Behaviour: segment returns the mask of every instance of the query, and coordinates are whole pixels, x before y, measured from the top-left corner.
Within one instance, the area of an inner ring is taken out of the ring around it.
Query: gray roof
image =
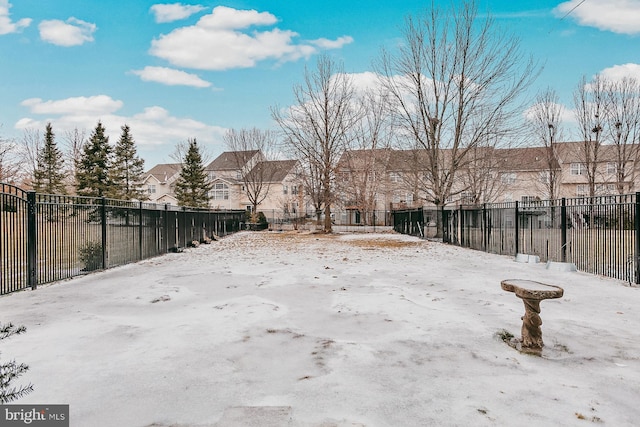
[[[182,164],[178,163],[172,164],[157,164],[143,175],[143,179],[149,176],[154,176],[159,182],[164,182],[180,172]]]
[[[260,162],[249,172],[248,176],[259,176],[266,182],[282,182],[290,172],[294,169],[298,162],[297,160],[276,160],[274,161],[266,161]]]
[[[258,150],[250,150],[246,151],[235,151],[223,152],[204,169],[212,171],[228,171],[241,169],[253,158],[261,151]]]

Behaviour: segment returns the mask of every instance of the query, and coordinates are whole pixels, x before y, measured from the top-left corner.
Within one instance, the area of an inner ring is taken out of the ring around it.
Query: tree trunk
[[[332,231],[331,209],[331,205],[327,203],[324,208],[325,217],[324,220],[324,232],[327,233],[331,233]]]
[[[435,238],[442,239],[444,235],[444,230],[445,224],[443,224],[442,217],[442,213],[444,209],[444,204],[438,204],[436,207],[437,212],[436,217],[436,234]]]

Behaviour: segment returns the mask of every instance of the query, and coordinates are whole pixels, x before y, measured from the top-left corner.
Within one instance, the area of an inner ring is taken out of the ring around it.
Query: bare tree
[[[37,168],[38,162],[38,154],[42,148],[43,142],[38,129],[32,128],[28,128],[23,131],[22,137],[19,142],[18,155],[21,166],[21,172],[26,179],[30,182]]]
[[[339,173],[336,186],[343,198],[343,203],[348,207],[355,210],[362,215],[361,221],[366,225],[372,221],[378,197],[387,190],[384,185],[389,181],[386,176],[393,136],[393,128],[390,120],[388,96],[381,90],[376,91],[368,90],[357,98],[362,107],[362,118],[354,125],[352,150],[346,150],[340,160]]]
[[[623,194],[633,191],[635,179],[640,158],[640,108],[640,84],[634,78],[626,77],[616,82],[610,82],[605,86],[608,109],[606,117],[608,137],[613,144],[614,149],[615,179],[615,183],[618,194]]]
[[[558,198],[561,178],[561,172],[557,158],[557,144],[562,140],[562,124],[561,120],[563,109],[555,90],[548,88],[536,96],[536,102],[530,110],[529,121],[529,125],[532,135],[537,146],[544,147],[544,163],[545,169],[539,181],[544,187],[547,199],[554,199]]]
[[[15,154],[16,144],[11,140],[0,137],[0,182],[15,183],[16,176],[19,168],[14,156]]]
[[[580,162],[577,173],[585,176],[589,190],[589,196],[593,198],[596,194],[596,183],[599,177],[599,171],[598,166],[602,159],[604,134],[603,126],[606,122],[607,103],[606,88],[608,84],[602,76],[596,75],[589,84],[584,75],[574,93],[574,111],[579,130],[579,134],[582,140],[576,155]]]
[[[318,163],[310,162],[308,158],[300,161],[298,168],[298,178],[304,187],[304,191],[315,213],[317,222],[320,223],[322,212],[324,196],[324,193],[322,185],[322,166]]]
[[[75,128],[71,131],[65,131],[63,137],[63,143],[64,161],[69,173],[67,175],[67,179],[65,183],[68,188],[75,188],[76,165],[80,160],[85,145],[87,141],[86,133],[85,129],[81,130]]]
[[[517,99],[537,76],[537,67],[531,58],[524,57],[520,50],[519,40],[500,31],[490,17],[479,18],[475,1],[465,2],[458,8],[452,6],[450,10],[442,10],[432,1],[430,10],[422,17],[408,17],[405,24],[403,42],[396,54],[383,51],[378,67],[382,83],[392,96],[398,125],[412,148],[425,151],[426,162],[422,165],[425,185],[423,191],[427,201],[442,208],[451,194],[462,190],[455,187],[459,171],[467,167],[470,161],[469,151],[488,141],[502,141],[510,132],[517,131],[520,105]]]
[[[467,154],[468,161],[466,165],[460,172],[460,181],[464,184],[459,186],[462,204],[466,204],[477,205],[483,203],[495,202],[497,197],[504,192],[505,184],[500,178],[501,173],[504,172],[504,166],[501,162],[502,156],[497,155],[496,149],[491,141],[486,144],[480,145],[470,148]]]
[[[278,170],[269,163],[275,156],[276,139],[273,131],[252,128],[239,130],[231,129],[224,135],[224,142],[234,158],[238,170],[244,170],[241,176],[245,194],[252,206],[252,213],[257,215],[257,207],[268,197],[273,178]],[[261,161],[254,161],[259,157]]]
[[[272,116],[278,122],[285,136],[285,142],[298,159],[312,171],[317,173],[318,181],[313,182],[318,188],[310,189],[310,193],[321,195],[321,200],[324,210],[324,232],[332,232],[331,207],[336,201],[336,193],[334,185],[336,166],[341,155],[351,141],[351,132],[358,120],[358,113],[354,108],[353,98],[355,93],[351,78],[343,72],[343,67],[324,54],[318,59],[316,70],[305,69],[304,84],[294,86],[295,105],[283,110],[272,107]]]

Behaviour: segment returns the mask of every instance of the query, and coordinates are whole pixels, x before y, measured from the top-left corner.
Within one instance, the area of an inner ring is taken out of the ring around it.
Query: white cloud
[[[267,12],[258,12],[254,10],[238,10],[228,7],[218,6],[209,14],[202,17],[195,25],[179,28],[152,41],[150,53],[168,61],[173,65],[197,69],[221,70],[252,67],[259,61],[271,59],[281,61],[291,61],[314,54],[321,48],[337,48],[352,41],[351,37],[345,36],[334,41],[322,39],[307,43],[295,43],[294,39],[299,36],[295,32],[276,28],[264,31],[242,31],[254,26],[267,26],[277,24],[277,17]]]
[[[97,28],[95,24],[86,22],[72,17],[65,22],[58,20],[44,20],[39,25],[40,36],[43,41],[57,45],[67,47],[81,45],[85,43],[94,41],[93,34]]]
[[[17,32],[23,28],[28,27],[32,21],[30,18],[24,18],[14,22],[11,20],[9,10],[12,6],[8,0],[0,0],[0,35],[3,35]]]
[[[147,66],[141,70],[133,70],[132,73],[137,75],[144,81],[161,83],[167,85],[177,85],[197,87],[201,88],[210,87],[211,83],[201,79],[201,78],[194,74],[187,73],[183,71],[162,67]]]
[[[630,77],[634,78],[640,82],[640,64],[628,63],[621,65],[616,65],[605,69],[600,72],[600,75],[608,80],[616,81],[621,80],[625,77]]]
[[[206,9],[206,7],[199,5],[184,5],[180,3],[175,3],[171,4],[158,4],[151,6],[150,11],[155,14],[155,19],[157,23],[166,23],[175,21],[185,19],[194,14]]]
[[[347,75],[351,80],[356,91],[360,93],[363,93],[369,90],[377,90],[381,88],[381,82],[383,78],[381,75],[374,72],[364,72],[360,73],[351,73]]]
[[[572,0],[561,3],[553,10],[559,18],[571,13],[568,16],[578,21],[580,25],[593,27],[603,30],[626,34],[635,34],[640,33],[640,1],[634,0],[615,0],[582,2],[582,0]]]
[[[555,104],[555,108],[559,108],[560,113],[558,122],[562,124],[571,123],[575,122],[575,114],[574,110],[568,107],[563,104]],[[523,117],[528,121],[533,121],[535,118],[537,106],[538,105],[534,104],[529,107],[523,112]],[[554,109],[549,106],[548,109]]]
[[[119,110],[123,105],[123,101],[115,100],[106,95],[99,95],[89,97],[73,97],[61,100],[52,101],[54,100],[44,101],[39,98],[32,98],[22,101],[21,105],[29,108],[30,112],[34,114],[45,114],[64,115],[69,114],[73,115],[80,114],[88,114],[92,115],[109,114]]]
[[[152,106],[132,115],[115,114],[124,106],[123,101],[115,100],[106,95],[93,96],[44,101],[38,98],[27,99],[20,104],[28,109],[31,114],[18,120],[14,126],[18,131],[31,128],[44,129],[47,122],[51,122],[57,135],[62,135],[75,129],[85,130],[88,136],[100,120],[104,124],[111,142],[117,141],[121,132],[121,126],[125,124],[129,125],[133,134],[141,156],[150,160],[148,168],[161,161],[174,161],[168,157],[174,150],[176,143],[185,141],[189,138],[196,138],[203,147],[210,149],[223,149],[223,137],[228,129],[218,126],[214,126],[189,118],[183,118],[172,116],[169,111],[159,106]]]
[[[335,40],[330,40],[325,38],[321,38],[316,40],[311,41],[310,43],[323,49],[336,49],[341,48],[345,45],[353,42],[353,38],[349,36],[342,36]]]

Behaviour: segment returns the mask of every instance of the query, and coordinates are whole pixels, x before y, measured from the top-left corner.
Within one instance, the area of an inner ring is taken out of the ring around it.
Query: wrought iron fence
[[[394,229],[399,232],[424,237],[440,237],[447,243],[498,254],[514,256],[519,253],[537,255],[542,262],[552,261],[574,263],[580,271],[606,276],[638,284],[640,280],[640,239],[640,193],[629,195],[607,196],[577,198],[566,198],[555,200],[464,206],[439,210],[417,209],[393,211]]]
[[[184,248],[194,241],[201,242],[214,235],[221,236],[238,231],[245,215],[245,211],[214,211],[100,198],[38,194],[24,191],[14,186],[0,183],[0,295],[79,275],[94,270],[110,268],[163,254],[175,248]]]
[[[370,210],[366,211],[338,209],[333,209],[331,215],[332,224],[337,230],[349,232],[366,231],[387,228],[392,225],[392,220],[391,211],[385,210]],[[277,209],[259,210],[264,213],[269,224],[269,228],[273,230],[288,229],[306,229],[315,228],[320,217],[320,225],[324,220],[324,211],[317,215],[315,211],[298,212],[294,213]]]

